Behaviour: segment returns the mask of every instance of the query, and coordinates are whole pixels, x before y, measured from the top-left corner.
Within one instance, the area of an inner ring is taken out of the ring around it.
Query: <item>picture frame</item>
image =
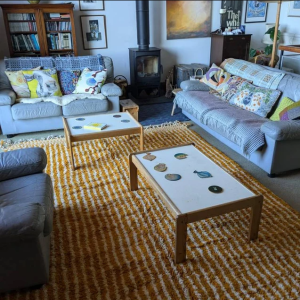
[[[79,3],[80,11],[97,11],[104,10],[104,0],[79,0]]]
[[[226,13],[221,15],[221,26],[222,30],[224,30],[229,27],[232,29],[236,29],[240,28],[242,16],[243,4],[244,1],[228,0],[222,0],[221,3],[221,9],[226,9]]]
[[[300,1],[291,1],[289,4],[288,17],[300,17]]]
[[[257,1],[246,1],[245,18],[245,23],[253,23],[266,22],[268,6],[268,3]]]
[[[82,35],[83,42],[83,46],[84,50],[99,49],[103,49],[107,48],[107,44],[106,23],[106,19],[105,15],[83,15],[81,16],[80,16]]]

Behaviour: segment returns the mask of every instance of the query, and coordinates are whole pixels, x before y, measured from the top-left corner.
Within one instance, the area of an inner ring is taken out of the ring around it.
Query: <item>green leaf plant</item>
[[[270,36],[270,38],[273,42],[274,40],[275,26],[270,28],[265,32],[265,34],[269,34]],[[266,46],[264,51],[266,55],[270,55],[271,54],[273,49],[273,45],[270,45]],[[281,32],[282,31],[278,30],[277,39],[277,41],[279,41],[281,36]]]

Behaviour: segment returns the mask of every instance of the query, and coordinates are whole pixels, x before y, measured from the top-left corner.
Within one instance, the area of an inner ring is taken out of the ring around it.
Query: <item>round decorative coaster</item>
[[[72,129],[82,129],[82,126],[73,126]]]
[[[120,115],[113,115],[114,118],[120,118],[122,116]]]
[[[150,154],[152,153],[147,153],[144,157],[143,155],[143,159],[145,159],[151,161],[155,159],[156,157],[157,156]]]
[[[185,159],[188,155],[184,153],[178,153],[174,155],[175,158],[180,159]]]
[[[86,119],[84,118],[76,118],[77,121],[84,121]]]
[[[210,189],[208,190],[214,193],[220,193],[224,190],[220,187],[218,186],[211,186],[207,189]]]
[[[123,119],[123,120],[120,121],[124,123],[129,123],[131,121],[127,119]]]
[[[160,163],[154,167],[155,170],[161,172],[163,172],[167,170],[167,168],[166,164],[162,163]]]
[[[181,179],[182,178],[181,175],[177,174],[166,174],[165,177],[167,180],[172,181],[177,181]]]
[[[210,175],[212,174],[206,171],[196,171],[196,170],[192,173],[196,173],[200,178],[209,178],[214,176]]]

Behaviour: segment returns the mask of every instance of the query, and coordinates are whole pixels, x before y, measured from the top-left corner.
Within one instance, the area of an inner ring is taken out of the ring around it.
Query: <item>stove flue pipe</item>
[[[138,46],[140,50],[145,50],[149,49],[150,40],[149,37],[149,1],[147,0],[136,0],[136,10],[137,30],[137,40]]]

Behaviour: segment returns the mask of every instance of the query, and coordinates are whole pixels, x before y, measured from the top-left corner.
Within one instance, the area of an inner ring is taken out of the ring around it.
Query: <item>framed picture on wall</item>
[[[291,1],[289,4],[288,16],[291,17],[300,17],[300,1]]]
[[[242,11],[243,5],[243,1],[227,0],[222,0],[221,3],[221,7],[222,9],[226,9],[226,13],[222,14],[221,18],[222,22],[221,21],[221,26],[223,30],[226,28],[230,27],[234,29],[240,28],[241,24]]]
[[[245,19],[245,23],[249,23],[266,22],[268,4],[263,2],[257,1],[248,1],[246,2]]]
[[[104,15],[91,15],[85,16],[87,15],[83,16],[80,16],[82,33],[83,43],[84,50],[97,49],[102,49],[107,48],[106,22],[105,17]]]
[[[79,2],[80,10],[83,11],[104,10],[104,1],[102,0],[79,0]]]

